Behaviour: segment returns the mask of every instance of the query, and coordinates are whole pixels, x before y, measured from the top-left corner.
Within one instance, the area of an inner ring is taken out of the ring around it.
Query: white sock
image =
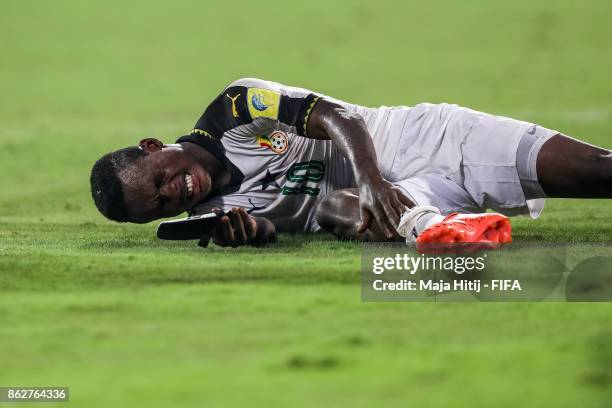
[[[415,228],[417,235],[419,235],[425,230],[431,226],[441,222],[444,220],[445,216],[432,212],[423,213],[417,220],[414,228]]]
[[[418,206],[408,210],[402,214],[397,230],[400,235],[406,238],[406,243],[414,243],[419,234],[431,226],[444,220],[444,216],[440,215],[440,211],[435,207]]]

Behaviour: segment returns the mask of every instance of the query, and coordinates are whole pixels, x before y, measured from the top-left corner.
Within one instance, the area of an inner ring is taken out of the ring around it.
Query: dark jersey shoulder
[[[198,120],[189,134],[178,139],[178,143],[189,142],[196,143],[221,159],[223,155],[223,148],[221,141],[225,133],[239,126],[248,124],[260,118],[279,122],[294,128],[298,135],[307,136],[307,125],[309,116],[320,97],[309,91],[261,80],[245,78],[236,81],[226,88],[210,103]]]

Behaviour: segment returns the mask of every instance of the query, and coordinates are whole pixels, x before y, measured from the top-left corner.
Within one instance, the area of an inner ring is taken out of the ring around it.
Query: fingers
[[[254,218],[249,215],[244,208],[239,208],[239,212],[243,222],[246,234],[247,240],[248,241],[255,239],[257,231],[257,224]]]
[[[406,206],[401,202],[397,199],[392,201],[392,205],[394,210],[398,215],[398,219],[401,219],[402,214],[406,211]]]
[[[234,208],[229,214],[229,216],[234,234],[234,245],[236,246],[245,245],[247,241],[247,237],[243,220],[241,215],[238,209]]]
[[[219,223],[214,235],[215,239],[215,243],[221,246],[232,246],[234,241],[234,234],[231,225],[231,221],[228,215],[225,215],[220,218]]]
[[[414,207],[414,203],[405,195],[398,189],[394,189],[394,193],[390,200],[390,205],[394,213],[397,214],[397,219],[393,219],[395,227],[398,225],[402,215],[408,209]]]
[[[377,220],[383,233],[385,234],[386,238],[390,240],[397,237],[397,233],[396,228],[399,223],[399,221],[402,211],[397,211],[398,204],[396,196],[393,189],[389,189],[385,195],[381,197],[377,210],[375,214]]]
[[[219,222],[213,233],[213,242],[217,245],[223,247],[233,246],[233,233],[231,230],[231,222],[229,216],[225,215],[219,219]]]
[[[380,225],[389,239],[397,236],[397,232],[396,228],[402,215],[407,210],[405,209],[414,207],[414,203],[400,190],[395,187],[392,192],[388,197],[388,201],[383,201],[382,204],[386,217],[386,223],[391,229],[393,236],[390,236],[389,231],[384,225]]]
[[[373,220],[375,219],[380,229],[384,235],[388,239],[392,239],[396,234],[394,226],[391,225],[386,214],[384,210],[380,209],[380,206],[377,206],[372,210],[362,207],[360,208],[361,216],[361,222],[358,227],[357,232],[359,233],[363,233],[369,228],[371,228]]]
[[[415,203],[405,195],[402,191],[396,189],[397,197],[400,203],[409,208],[415,207]],[[406,210],[404,209],[403,208],[402,212]]]
[[[406,207],[411,207],[415,205],[398,189],[388,183],[383,189],[374,194],[366,189],[363,195],[364,198],[362,202],[360,194],[361,214],[361,220],[357,232],[364,233],[372,224],[375,220],[380,230],[387,239],[391,240],[398,237],[396,228],[399,223],[402,214],[406,211]]]
[[[361,220],[359,226],[358,224],[357,232],[359,233],[363,233],[369,228],[370,228],[372,220],[372,215],[370,211],[362,207],[360,209],[360,216]]]
[[[379,210],[380,211],[376,211],[375,215],[381,229],[387,239],[392,240],[396,235],[395,226],[391,224],[391,220],[389,218],[389,214]]]
[[[404,203],[410,201],[398,190],[394,190],[395,194],[392,200],[391,199],[391,204],[398,215],[401,219],[401,216],[406,210],[407,205]]]
[[[248,244],[255,236],[257,227],[255,220],[242,208],[234,208],[219,219],[219,222],[213,234],[213,241],[216,245],[224,247],[235,247]]]
[[[389,221],[391,225],[395,227],[399,224],[399,218],[401,213],[402,212],[397,210],[397,206],[395,204],[394,200],[389,200],[389,202],[383,204],[383,209],[387,216],[387,220]]]

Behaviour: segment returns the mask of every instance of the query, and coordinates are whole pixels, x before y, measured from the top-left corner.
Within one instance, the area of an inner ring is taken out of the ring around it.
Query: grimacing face
[[[166,145],[155,139],[145,139],[140,142],[140,146],[147,154],[119,174],[130,221],[138,223],[146,223],[157,219],[176,216],[188,210],[194,205],[201,201],[210,193],[212,184],[210,175],[194,157],[186,152],[180,144]]]

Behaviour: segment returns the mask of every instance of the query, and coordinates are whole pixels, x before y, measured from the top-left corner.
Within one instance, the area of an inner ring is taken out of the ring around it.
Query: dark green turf
[[[282,236],[275,248],[227,250],[213,247],[205,251],[188,244],[155,241],[154,226],[113,225],[100,217],[89,200],[89,167],[100,154],[151,135],[170,142],[190,129],[202,110],[224,85],[239,77],[254,76],[309,88],[365,105],[411,105],[421,102],[451,102],[531,121],[612,148],[611,3],[607,1],[404,1],[217,2],[180,0],[163,4],[141,1],[4,1],[0,6],[0,171],[0,385],[70,385],[73,406],[93,407],[242,406],[331,406],[500,407],[606,407],[612,398],[612,307],[608,304],[361,304],[359,282],[360,248],[356,244],[335,242],[330,236]],[[516,241],[611,241],[611,203],[602,201],[551,200],[540,220],[514,219]]]

